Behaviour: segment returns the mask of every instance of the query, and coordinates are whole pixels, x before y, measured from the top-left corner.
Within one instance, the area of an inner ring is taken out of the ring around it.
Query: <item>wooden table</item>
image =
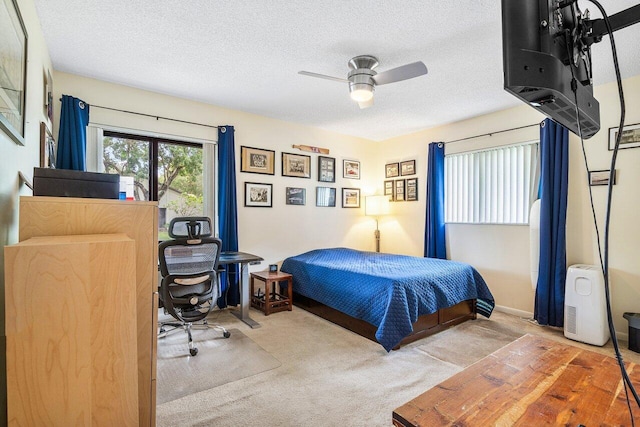
[[[479,426],[523,426],[566,425],[570,426],[631,425],[619,368],[615,358],[536,336],[526,335],[474,364],[397,409],[393,413],[393,425],[398,426],[448,426],[452,425]],[[632,363],[627,363],[627,371],[637,388],[640,384],[640,368]],[[636,425],[640,425],[640,410],[632,399]]]
[[[287,310],[292,311],[293,294],[292,287],[292,275],[287,273],[279,272],[260,271],[260,272],[251,273],[250,285],[251,299],[251,305],[255,308],[262,310],[267,315],[276,312]],[[260,281],[264,282],[264,294],[260,295],[256,295],[255,290],[255,281]],[[286,282],[287,290],[285,295],[278,288],[281,282]]]

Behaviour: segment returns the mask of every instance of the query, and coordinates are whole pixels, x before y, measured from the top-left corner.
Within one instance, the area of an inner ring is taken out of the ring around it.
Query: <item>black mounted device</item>
[[[582,14],[576,0],[502,0],[502,24],[504,89],[576,134],[581,130],[583,138],[588,139],[600,130],[600,117],[599,104],[593,95],[591,44],[600,41],[608,31],[603,19],[590,20],[588,12]],[[640,4],[611,16],[610,20],[612,31],[640,22]]]

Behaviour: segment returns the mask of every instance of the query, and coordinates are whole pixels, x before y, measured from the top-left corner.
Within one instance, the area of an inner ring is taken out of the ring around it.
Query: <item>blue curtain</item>
[[[63,95],[62,100],[61,113],[57,146],[56,164],[56,168],[86,171],[86,130],[89,120],[89,105],[81,100],[71,96]]]
[[[546,118],[541,124],[540,139],[541,176],[540,189],[541,196],[540,219],[540,251],[539,270],[535,301],[534,317],[540,325],[563,326],[565,284],[566,274],[566,221],[568,178],[568,130],[562,126]]]
[[[219,126],[218,131],[218,197],[219,219],[219,235],[222,241],[222,251],[238,251],[237,203],[236,190],[234,135],[234,126]],[[221,274],[222,288],[222,294],[217,303],[221,309],[229,305],[234,306],[240,304],[240,292],[238,282],[238,265],[229,263],[226,267],[226,272]]]
[[[446,259],[445,222],[444,221],[444,155],[445,149],[443,143],[434,142],[429,144],[428,153],[426,214],[425,231],[424,257],[426,257]]]

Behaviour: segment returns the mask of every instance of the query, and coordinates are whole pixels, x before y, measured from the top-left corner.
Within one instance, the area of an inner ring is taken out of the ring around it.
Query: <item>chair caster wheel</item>
[[[231,334],[229,333],[231,332],[225,331],[223,334],[224,338],[229,338]]]
[[[198,349],[196,348],[192,348],[194,349],[190,349],[189,351],[191,355],[192,356],[196,356],[198,352]]]

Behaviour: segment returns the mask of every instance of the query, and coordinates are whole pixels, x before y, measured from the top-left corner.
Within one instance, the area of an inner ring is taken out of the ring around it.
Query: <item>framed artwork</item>
[[[0,33],[0,129],[4,132],[19,145],[24,145],[26,87],[27,65],[27,44],[28,36],[16,0],[0,0],[0,28],[4,29]]]
[[[395,201],[402,201],[406,200],[405,197],[405,179],[395,180]]]
[[[241,172],[261,174],[274,175],[274,169],[275,151],[251,147],[241,146]]]
[[[385,166],[385,178],[399,177],[399,163],[395,162],[397,163],[393,163],[387,164]]]
[[[609,186],[610,170],[599,170],[595,171],[589,171],[589,186]],[[613,179],[612,185],[616,185],[616,180],[617,170],[614,170]]]
[[[633,148],[640,147],[640,124],[631,124],[623,127],[622,137],[620,142],[619,149]],[[613,128],[609,128],[609,141],[608,148],[610,152],[614,150],[618,132],[618,126]]]
[[[50,130],[44,122],[40,122],[40,168],[55,168],[55,142]]]
[[[336,189],[329,187],[316,187],[316,206],[321,207],[336,207]]]
[[[311,157],[307,155],[288,153],[282,152],[282,176],[306,178],[310,178],[310,168]]]
[[[245,182],[245,194],[244,207],[272,207],[272,184],[248,182]]]
[[[410,160],[408,161],[404,161],[400,163],[400,175],[412,175],[416,173],[416,161],[414,160]]]
[[[394,181],[392,180],[386,180],[388,181],[384,181],[384,195],[385,195],[389,196],[389,200],[392,201],[394,200]]]
[[[360,179],[360,162],[352,160],[343,160],[343,177],[351,179]]]
[[[342,188],[342,208],[360,208],[360,189],[356,188]]]
[[[52,86],[53,82],[50,70],[46,70],[44,74],[44,110],[45,114],[49,119],[52,125],[53,123],[53,93]]]
[[[306,199],[306,189],[304,188],[286,187],[286,205],[305,205]]]
[[[418,178],[409,178],[411,179],[406,179],[405,186],[405,200],[408,201],[417,201],[418,199]]]
[[[322,156],[318,156],[318,182],[335,182],[335,158]]]

